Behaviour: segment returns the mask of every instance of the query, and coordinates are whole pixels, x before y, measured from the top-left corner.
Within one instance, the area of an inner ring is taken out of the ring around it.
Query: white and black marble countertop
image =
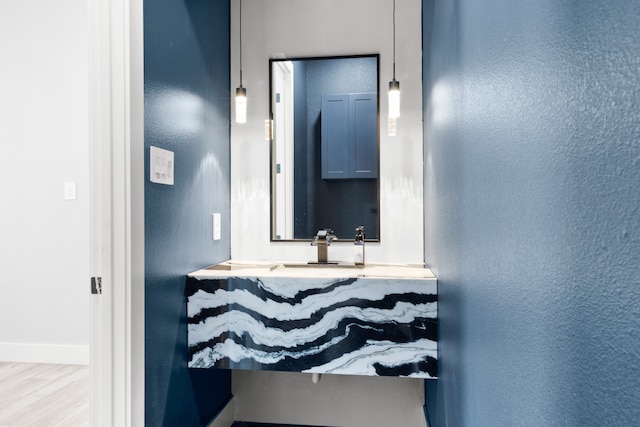
[[[229,262],[189,274],[186,287],[188,324],[189,368],[220,368],[370,375],[405,376],[428,378],[437,378],[437,282],[430,270],[413,266],[384,265],[315,267],[283,263],[243,263]]]

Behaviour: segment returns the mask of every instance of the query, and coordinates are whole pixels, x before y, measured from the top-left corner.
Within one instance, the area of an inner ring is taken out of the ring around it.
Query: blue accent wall
[[[309,153],[307,138],[307,81],[306,77],[307,73],[307,66],[305,61],[294,61],[294,142],[294,165],[308,164],[313,157],[313,152]],[[309,172],[307,167],[294,167],[294,237],[308,236],[312,226],[310,223],[311,219],[309,213],[309,197],[310,191]]]
[[[146,426],[205,426],[232,394],[230,372],[223,370],[205,370],[191,371],[187,369],[187,340],[185,282],[187,273],[230,257],[229,133],[230,129],[229,22],[229,1],[187,0],[146,0],[144,6],[145,106],[145,338]],[[175,152],[175,186],[165,186],[149,182],[149,149],[151,145]],[[212,241],[212,215],[216,211],[222,215],[222,240]]]
[[[600,1],[424,0],[424,27],[425,258],[439,278],[440,380],[427,383],[427,400],[432,426],[631,426],[640,420],[640,101],[640,2]]]

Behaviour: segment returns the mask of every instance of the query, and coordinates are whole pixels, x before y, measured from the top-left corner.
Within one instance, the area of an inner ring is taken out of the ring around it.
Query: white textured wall
[[[374,377],[339,375],[322,375],[317,385],[312,383],[311,374],[259,371],[254,372],[250,371],[234,370],[232,390],[234,397],[234,407],[237,420],[285,424],[331,426],[366,427],[426,427],[423,409],[424,399],[424,380],[412,378]]]
[[[84,361],[88,358],[89,330],[89,289],[88,244],[89,234],[87,76],[86,2],[82,0],[24,0],[0,3],[0,139],[2,150],[2,160],[0,170],[0,193],[2,200],[0,217],[0,360]],[[64,201],[64,182],[76,182],[78,198],[74,201]]]
[[[307,243],[270,242],[269,142],[264,139],[264,121],[269,115],[268,58],[380,53],[381,118],[380,132],[381,244],[367,244],[366,257],[369,262],[423,262],[422,85],[421,0],[397,0],[397,77],[402,87],[402,115],[396,137],[387,137],[387,104],[386,89],[392,76],[392,0],[243,0],[243,84],[248,90],[248,122],[243,125],[231,124],[231,251],[233,259],[308,260],[316,257],[316,249]],[[375,426],[401,425],[409,427],[423,426],[423,380],[324,375],[319,385],[312,384],[309,375],[302,374],[235,371],[233,385],[237,415],[248,420],[328,425]],[[231,95],[239,83],[238,30],[238,0],[231,0]],[[334,244],[329,248],[331,259],[353,260],[352,244]]]
[[[270,217],[269,144],[264,137],[264,121],[269,115],[269,81],[268,58],[273,57],[292,57],[380,53],[381,116],[380,161],[380,194],[381,243],[368,244],[366,254],[368,262],[423,262],[422,76],[421,15],[421,0],[397,0],[397,24],[396,75],[402,90],[402,108],[397,137],[387,137],[387,104],[386,89],[392,77],[392,0],[243,0],[243,83],[248,93],[248,123],[241,125],[232,122],[231,139],[231,251],[233,259],[308,260],[316,257],[316,249],[307,243],[270,242]],[[238,27],[239,1],[231,0],[231,95],[239,84]],[[329,250],[332,259],[351,261],[353,257],[352,244],[333,243]]]

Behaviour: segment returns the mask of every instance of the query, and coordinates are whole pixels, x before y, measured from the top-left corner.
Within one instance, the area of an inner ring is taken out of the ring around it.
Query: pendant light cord
[[[240,0],[239,3],[239,35],[239,52],[240,58],[239,56],[240,72],[240,87],[242,87],[242,0]]]
[[[393,80],[395,80],[396,57],[396,0],[393,0]]]

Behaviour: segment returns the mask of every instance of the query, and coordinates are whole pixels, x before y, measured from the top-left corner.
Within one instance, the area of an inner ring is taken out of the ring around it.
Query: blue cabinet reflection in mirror
[[[271,240],[311,240],[318,229],[331,228],[341,240],[351,240],[356,225],[364,225],[367,230],[367,241],[378,241],[380,233],[379,210],[378,150],[379,142],[379,54],[344,57],[270,59],[271,81],[270,93],[273,128],[271,175],[272,228]],[[323,111],[323,99],[331,95],[339,95],[354,99],[332,112]],[[326,159],[339,166],[330,169],[345,171],[327,175],[323,170]]]
[[[321,128],[322,160],[322,179],[358,179],[377,178],[377,93],[363,93],[361,94],[346,94],[322,95]]]

